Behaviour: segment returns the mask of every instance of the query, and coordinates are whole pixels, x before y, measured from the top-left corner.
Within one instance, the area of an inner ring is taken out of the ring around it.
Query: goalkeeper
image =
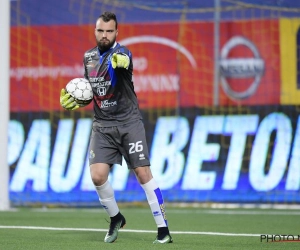
[[[121,214],[114,195],[114,191],[108,180],[108,176],[113,164],[122,164],[122,155],[126,161],[129,169],[133,171],[137,179],[144,191],[158,229],[156,238],[153,243],[161,244],[174,242],[173,241],[169,231],[165,211],[163,197],[160,189],[153,178],[150,167],[149,156],[144,127],[141,114],[139,110],[137,97],[135,93],[132,78],[133,71],[132,56],[131,52],[125,47],[116,42],[118,31],[118,23],[115,14],[110,12],[105,12],[96,20],[95,35],[97,46],[87,51],[84,55],[83,61],[85,74],[85,78],[91,83],[94,95],[93,101],[94,105],[94,116],[89,148],[89,158],[91,178],[93,182],[101,204],[110,218],[110,224],[109,229],[104,239],[104,242],[111,243],[117,239],[119,229],[123,227],[126,223],[125,217]],[[74,110],[80,107],[73,98],[62,89],[60,100],[61,106],[68,110]]]

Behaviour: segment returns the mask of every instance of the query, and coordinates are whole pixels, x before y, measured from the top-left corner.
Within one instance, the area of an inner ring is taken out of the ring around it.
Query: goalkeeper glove
[[[129,57],[127,56],[129,55],[124,54],[120,54],[114,53],[111,58],[111,63],[113,68],[115,69],[116,67],[121,68],[123,68],[128,69],[130,61]]]
[[[68,93],[67,93],[65,89],[64,88],[61,90],[60,97],[60,103],[63,108],[67,110],[74,110],[79,108],[80,107],[74,98]]]

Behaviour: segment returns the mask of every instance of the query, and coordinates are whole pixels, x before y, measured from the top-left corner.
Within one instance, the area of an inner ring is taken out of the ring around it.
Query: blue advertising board
[[[195,108],[182,109],[180,116],[175,116],[175,112],[166,111],[167,116],[162,112],[154,119],[148,120],[151,111],[143,111],[144,121],[147,133],[153,175],[163,191],[166,201],[175,202],[282,202],[289,203],[300,202],[300,119],[295,106],[255,106],[236,114],[230,109],[215,110],[208,115],[206,110]],[[97,203],[98,199],[90,178],[87,158],[89,135],[92,123],[91,116],[66,118],[54,118],[48,113],[24,114],[12,115],[9,125],[9,163],[11,171],[10,184],[10,199],[14,204],[37,203],[62,203],[87,204]],[[116,192],[116,199],[127,202],[147,200],[133,173],[128,171],[126,161],[121,165],[115,165],[110,174],[109,179]]]

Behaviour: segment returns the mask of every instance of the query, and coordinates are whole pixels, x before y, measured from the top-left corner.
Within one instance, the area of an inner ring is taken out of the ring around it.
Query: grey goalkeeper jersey
[[[137,97],[134,88],[132,78],[133,68],[131,52],[125,47],[121,46],[117,43],[115,47],[100,55],[100,53],[97,46],[85,52],[83,60],[84,68],[84,76],[91,84],[94,95],[93,101],[94,107],[94,123],[96,122],[98,126],[103,127],[117,126],[132,121],[142,119],[141,114],[139,110]],[[130,59],[130,64],[128,69],[118,68],[113,69],[110,60],[113,53],[127,54]]]

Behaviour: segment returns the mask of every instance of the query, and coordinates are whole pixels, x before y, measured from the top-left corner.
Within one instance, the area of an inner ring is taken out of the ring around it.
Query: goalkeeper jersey
[[[143,119],[139,110],[138,102],[132,79],[133,71],[132,54],[127,48],[117,43],[116,42],[114,47],[102,54],[100,52],[97,46],[85,52],[83,60],[84,68],[84,77],[89,80],[93,90],[94,98],[93,96],[94,112],[94,123],[101,127],[106,127],[117,126],[131,121]],[[111,62],[111,58],[114,53],[126,54],[130,59],[130,63],[128,69],[118,68],[113,69]]]

